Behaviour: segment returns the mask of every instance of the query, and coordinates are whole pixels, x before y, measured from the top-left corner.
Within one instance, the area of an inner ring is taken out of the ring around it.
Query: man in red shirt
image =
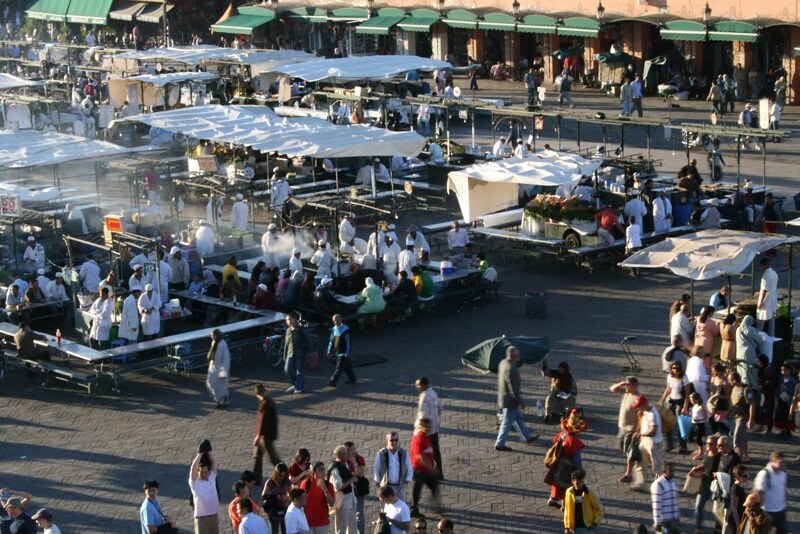
[[[428,434],[431,427],[431,419],[422,417],[417,423],[410,445],[410,458],[413,471],[413,481],[411,512],[411,517],[420,517],[418,505],[423,485],[428,486],[432,493],[437,507],[441,513],[441,506],[438,492],[439,472],[436,466],[432,442]]]
[[[613,208],[609,206],[605,206],[604,208],[596,213],[594,217],[598,224],[598,237],[601,244],[613,244],[617,238],[624,238],[625,231],[617,216],[618,208]],[[615,229],[619,232],[616,236],[611,234]]]
[[[307,501],[304,510],[308,524],[312,532],[321,527],[327,527],[330,523],[329,508],[335,504],[335,491],[333,485],[326,480],[326,471],[324,462],[317,462],[313,465],[312,472],[312,476],[302,481],[299,487],[306,492]]]
[[[229,516],[235,533],[239,532],[239,526],[242,520],[238,508],[239,501],[243,499],[247,499],[251,502],[252,508],[254,513],[258,514],[259,508],[259,504],[249,496],[247,482],[240,480],[235,482],[232,489],[233,489],[234,496],[228,507]]]

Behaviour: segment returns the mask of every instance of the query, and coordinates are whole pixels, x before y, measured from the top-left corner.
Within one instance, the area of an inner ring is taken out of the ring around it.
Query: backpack
[[[551,468],[557,462],[561,455],[564,447],[563,440],[564,439],[560,439],[550,447],[545,454],[543,462],[546,467]]]
[[[677,420],[676,416],[669,408],[659,405],[657,407],[661,418],[662,426],[662,433],[666,434],[677,426]]]

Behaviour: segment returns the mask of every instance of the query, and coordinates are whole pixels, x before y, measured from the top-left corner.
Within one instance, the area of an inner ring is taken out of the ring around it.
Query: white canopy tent
[[[679,276],[693,280],[708,280],[728,274],[736,274],[744,272],[751,264],[757,255],[782,245],[800,243],[800,238],[776,234],[766,234],[717,229],[712,229],[677,237],[671,237],[635,253],[620,264],[623,268],[648,269],[664,268]]]
[[[448,173],[448,191],[455,191],[465,221],[470,222],[478,217],[518,205],[521,186],[536,186],[555,187],[565,184],[576,182],[583,176],[592,174],[601,164],[601,160],[588,160],[577,155],[554,153],[538,154],[525,158],[511,158],[487,163],[477,164],[462,170]]]
[[[99,157],[121,155],[131,152],[130,149],[104,141],[92,140],[76,136],[52,132],[45,132],[30,130],[18,130],[16,131],[0,131],[0,169],[11,169],[54,164]]]
[[[175,61],[195,66],[202,65],[208,62],[223,62],[238,63],[251,66],[253,76],[270,71],[273,67],[316,59],[315,55],[303,51],[287,50],[248,50],[218,47],[211,45],[200,45],[196,46],[172,47],[163,47],[155,48],[144,51],[134,51],[118,54],[114,57],[121,59],[130,59],[140,61]]]
[[[45,82],[27,80],[19,77],[4,73],[0,73],[0,91],[19,88],[38,86],[44,85]]]
[[[266,153],[276,152],[292,157],[337,158],[403,155],[408,157],[417,156],[425,144],[425,138],[414,132],[395,132],[361,125],[339,126],[318,118],[304,118],[288,119],[279,117],[266,106],[225,106],[213,105],[187,108],[129,117],[125,120],[140,122],[173,133],[181,133],[193,139],[206,139],[219,143],[244,146]]]
[[[330,59],[317,59],[300,63],[283,65],[274,67],[273,71],[291,78],[297,78],[312,82],[326,81],[334,83],[344,83],[362,81],[384,81],[413,70],[429,71],[452,68],[451,64],[447,62],[413,56],[382,55],[378,56],[353,57]]]
[[[119,79],[113,79],[108,82],[110,103],[116,107],[120,107],[126,100],[132,105],[163,106],[166,97],[170,106],[178,103],[180,99],[180,84],[198,84],[203,86],[219,77],[214,73],[188,71],[156,75],[146,74]],[[166,90],[166,86],[172,86]]]

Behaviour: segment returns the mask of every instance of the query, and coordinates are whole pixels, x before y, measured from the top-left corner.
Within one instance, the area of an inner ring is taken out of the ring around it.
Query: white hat
[[[325,276],[321,279],[320,284],[322,286],[332,283],[332,278],[329,276]]]
[[[181,249],[177,246],[173,246],[170,250],[170,256],[175,254],[181,252]]]
[[[241,193],[237,193],[236,198],[239,201],[243,200],[244,197],[243,196]]]
[[[56,272],[55,275],[56,278],[63,278],[63,273],[61,272]]]
[[[350,212],[345,216],[351,218],[355,218],[355,214],[354,212]]]
[[[35,241],[35,237],[31,235],[27,237],[27,241]]]
[[[414,246],[416,243],[415,239],[410,236],[407,236],[406,241],[406,246]]]
[[[37,270],[37,274],[42,275],[46,274],[45,273],[45,269],[41,268]]]
[[[376,157],[377,158],[374,158],[373,162],[377,162],[380,163],[380,159]]]
[[[262,291],[268,291],[268,289],[266,285],[264,284],[259,284],[257,287],[257,289],[259,289]]]
[[[276,173],[280,171],[281,170],[279,166],[278,168],[277,166],[272,168],[272,173]]]
[[[752,181],[748,180],[746,180],[743,186],[744,189],[751,189],[753,188],[753,184]]]
[[[633,174],[633,178],[636,179],[641,178],[641,173],[637,172],[634,172]]]
[[[145,291],[152,291],[153,289],[153,285],[151,284],[146,284],[145,287]]]
[[[270,223],[268,226],[268,230],[273,230],[278,228],[276,224],[274,223]]]
[[[134,271],[141,269],[142,269],[142,265],[138,264],[134,264],[132,267]]]
[[[301,252],[300,248],[296,247],[294,247],[292,251],[292,254],[295,255],[302,253]]]
[[[199,225],[209,224],[208,223],[206,219],[205,219],[200,219],[199,221]]]
[[[130,288],[130,292],[138,291],[141,292],[142,290],[141,286],[137,284],[133,284]]]
[[[522,138],[517,138],[517,142],[520,143],[523,141]]]
[[[326,245],[326,241],[324,239],[320,239],[318,242],[318,246],[324,246]]]

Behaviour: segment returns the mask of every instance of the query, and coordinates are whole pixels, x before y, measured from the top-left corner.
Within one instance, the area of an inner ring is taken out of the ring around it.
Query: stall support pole
[[[561,149],[561,126],[562,116],[558,114],[557,121],[557,137],[558,145],[557,150],[560,151]]]
[[[649,160],[651,157],[651,149],[652,135],[651,126],[648,125],[645,127],[646,131],[646,142],[647,156]]]
[[[691,280],[690,291],[691,301],[690,308],[691,308],[690,312],[692,316],[694,316],[694,312],[695,290],[695,284],[693,279]]]
[[[791,322],[792,298],[792,292],[793,284],[792,286],[793,270],[793,245],[789,245],[788,260],[789,275],[788,286],[788,314]]]
[[[581,150],[581,123],[579,120],[577,123],[576,130],[576,135],[577,147],[579,154]]]
[[[316,184],[316,177],[315,172],[316,160],[313,158],[311,159],[312,163],[312,180],[313,184]]]
[[[730,275],[726,275],[725,278],[726,282],[725,283],[727,299],[726,298],[727,304],[727,311],[729,314],[731,310],[732,298],[732,294],[731,279]]]
[[[737,135],[737,150],[736,154],[737,168],[737,191],[740,185],[741,171],[741,135]]]
[[[625,148],[625,124],[622,124],[621,126],[620,143],[621,155],[624,156]]]
[[[337,195],[339,192],[339,175],[338,158],[335,162],[335,175],[336,187]]]
[[[766,139],[765,137],[762,143],[763,152],[762,163],[762,187],[766,188],[766,164],[767,160],[766,153]]]
[[[751,271],[750,275],[751,279],[751,289],[750,293],[751,295],[755,293],[755,262],[751,262]]]

